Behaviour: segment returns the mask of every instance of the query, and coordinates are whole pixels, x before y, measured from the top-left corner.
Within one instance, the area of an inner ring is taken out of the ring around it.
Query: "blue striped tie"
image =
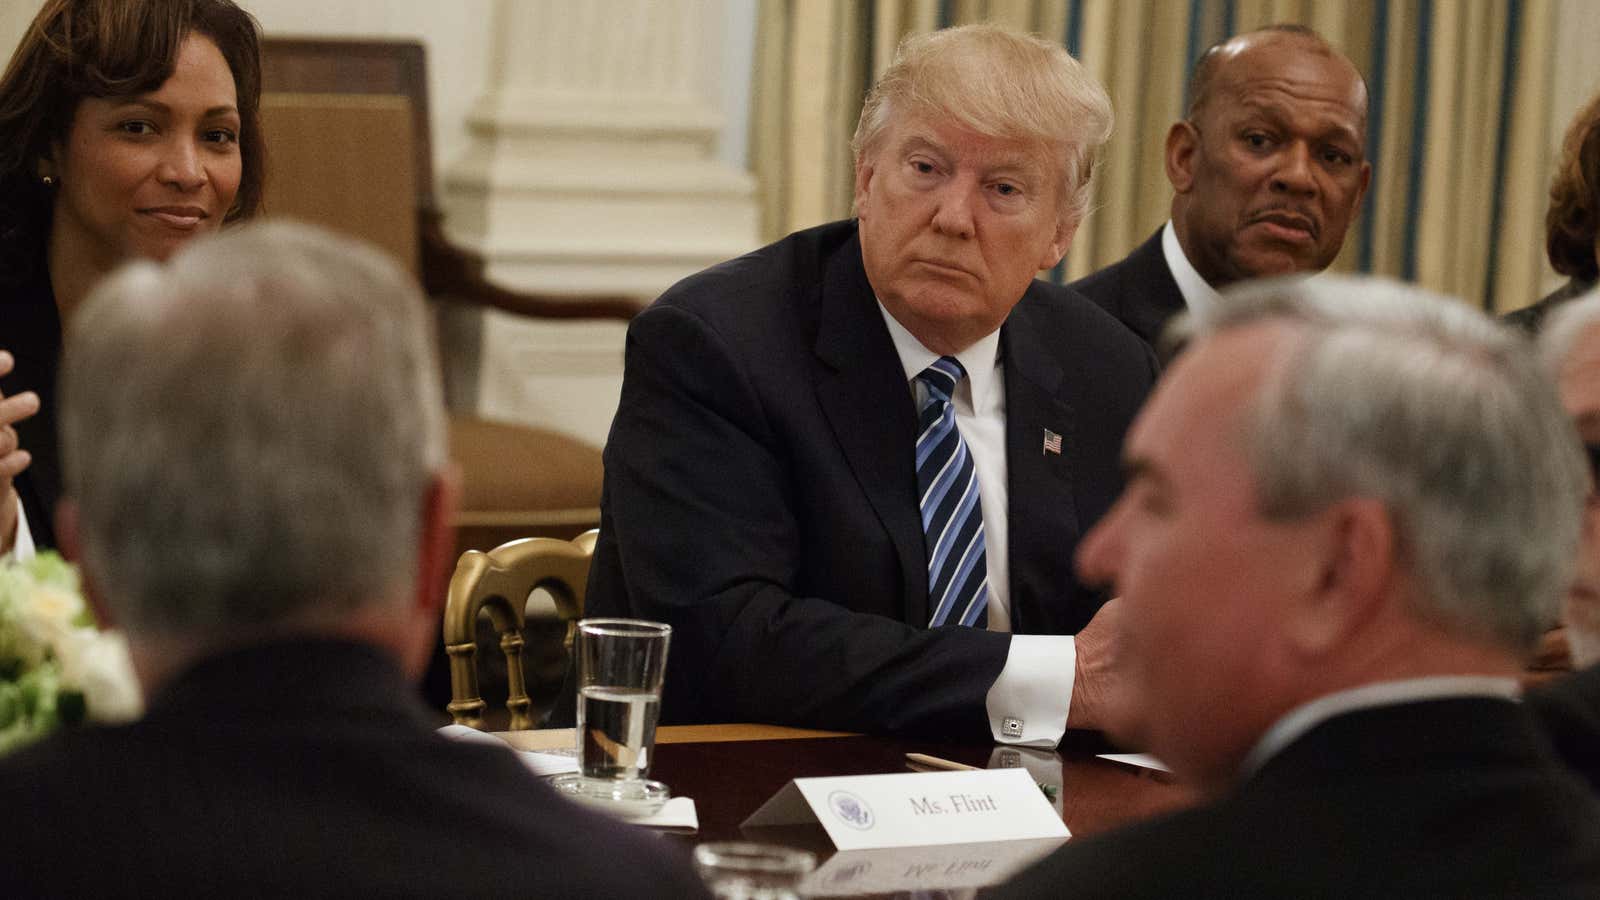
[[[979,485],[972,459],[957,427],[951,399],[957,384],[967,375],[956,358],[944,356],[917,376],[928,392],[919,414],[919,435],[915,449],[920,508],[927,552],[931,627],[957,622],[968,626],[985,627],[988,593],[985,541]]]

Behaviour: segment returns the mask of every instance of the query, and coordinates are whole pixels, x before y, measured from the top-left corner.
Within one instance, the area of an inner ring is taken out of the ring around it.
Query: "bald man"
[[[1264,276],[1321,271],[1334,260],[1370,182],[1371,167],[1364,157],[1368,92],[1356,67],[1314,31],[1300,26],[1278,25],[1236,36],[1209,49],[1199,59],[1189,82],[1190,106],[1185,118],[1171,125],[1166,142],[1166,172],[1174,190],[1170,221],[1126,258],[1071,285],[1111,313],[1153,346],[1173,314],[1215,304],[1218,290],[1236,282]]]

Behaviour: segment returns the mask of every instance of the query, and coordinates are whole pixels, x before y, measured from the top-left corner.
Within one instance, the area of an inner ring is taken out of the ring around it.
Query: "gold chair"
[[[486,553],[472,549],[462,554],[449,585],[443,625],[443,636],[450,667],[452,699],[446,707],[455,723],[481,729],[487,705],[480,693],[476,661],[479,612],[487,612],[498,638],[507,667],[509,728],[513,730],[533,728],[532,701],[527,692],[523,661],[527,600],[536,589],[546,589],[554,601],[558,619],[566,625],[562,647],[570,655],[577,620],[582,616],[588,572],[599,530],[594,528],[569,541],[547,538],[525,538],[505,543]]]

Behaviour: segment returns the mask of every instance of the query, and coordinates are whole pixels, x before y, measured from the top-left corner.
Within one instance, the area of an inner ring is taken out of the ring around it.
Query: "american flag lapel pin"
[[[1043,445],[1042,453],[1060,455],[1062,446],[1062,436],[1054,431],[1044,428]]]

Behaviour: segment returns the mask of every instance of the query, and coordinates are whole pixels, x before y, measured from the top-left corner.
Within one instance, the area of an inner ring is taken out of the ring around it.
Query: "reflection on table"
[[[687,845],[711,840],[742,840],[787,844],[816,852],[821,866],[807,882],[807,896],[907,896],[911,890],[943,892],[950,897],[970,896],[975,888],[996,882],[1058,845],[1056,841],[1029,841],[835,853],[821,826],[741,829],[740,824],[792,778],[909,772],[906,753],[921,753],[980,768],[1026,767],[1035,781],[1054,788],[1052,801],[1073,836],[1083,836],[1162,813],[1194,802],[1192,793],[1159,773],[1095,758],[1088,741],[1067,740],[1060,752],[981,744],[947,744],[924,740],[880,737],[762,725],[667,726],[659,728],[651,776],[669,785],[674,795],[694,798],[701,828],[696,835],[668,836]],[[567,749],[575,746],[572,729],[506,732],[500,736],[521,750]]]

